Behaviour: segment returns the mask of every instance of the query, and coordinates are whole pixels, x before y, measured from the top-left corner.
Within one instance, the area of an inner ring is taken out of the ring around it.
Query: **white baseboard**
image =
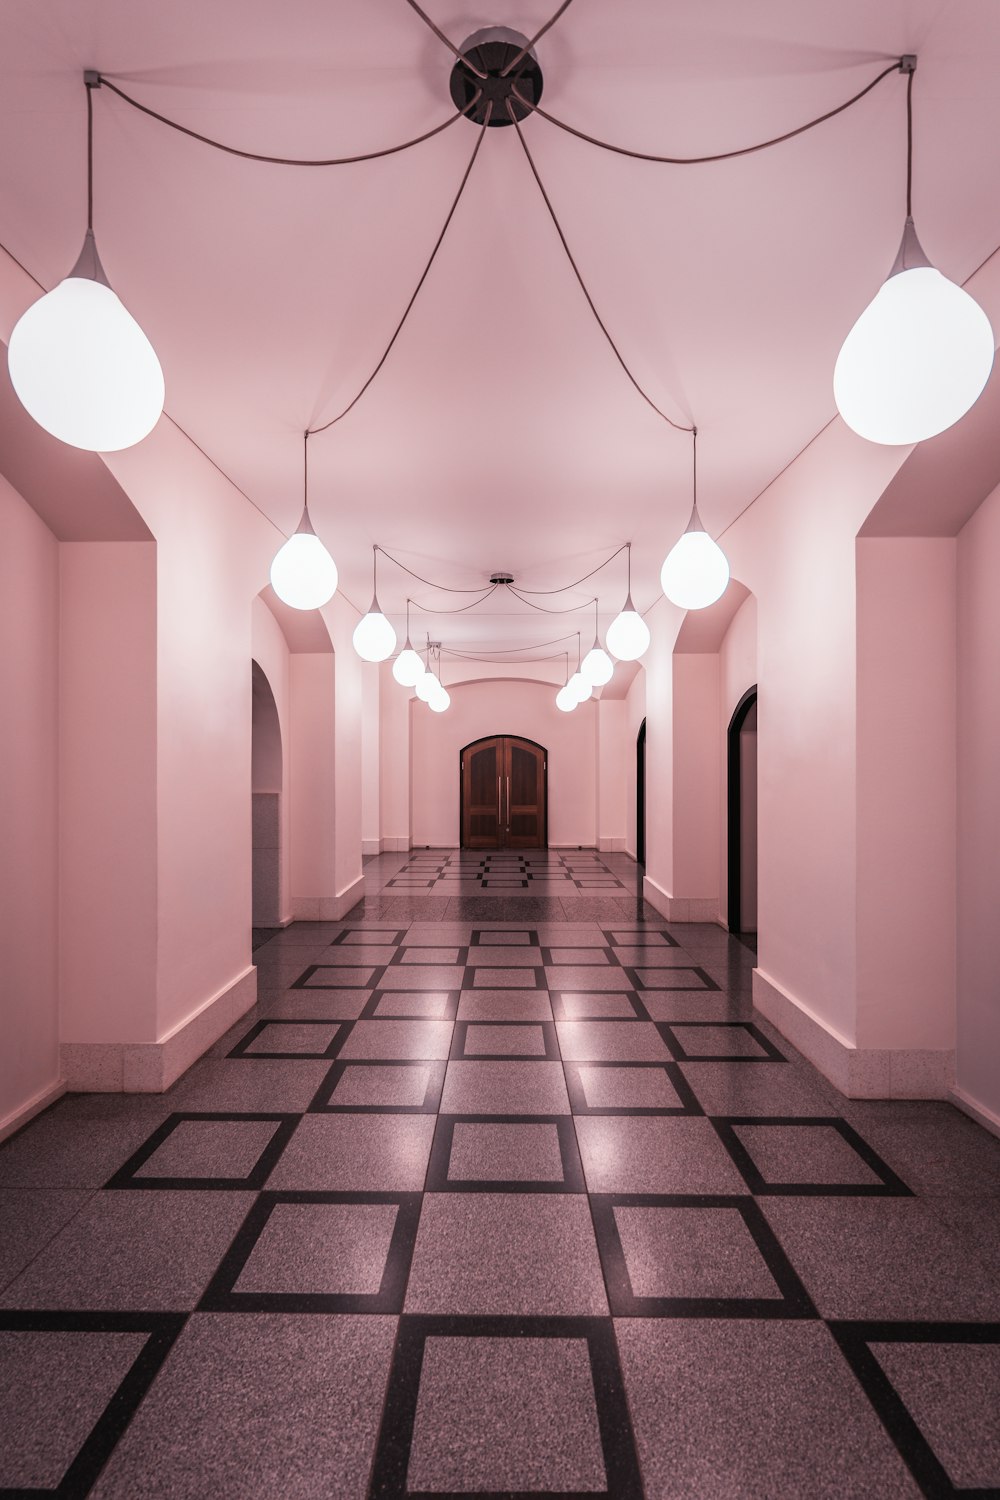
[[[1000,1116],[956,1085],[949,1090],[948,1099],[956,1106],[993,1135],[1000,1137]]]
[[[847,1097],[881,1099],[948,1099],[954,1082],[954,1052],[950,1050],[858,1048],[758,968],[753,971],[753,1001],[755,1009],[777,1029]]]
[[[409,836],[405,837],[385,837],[380,840],[380,849],[373,852],[409,852],[411,846]]]
[[[52,1104],[66,1092],[68,1086],[64,1080],[60,1079],[44,1088],[27,1101],[0,1119],[0,1142],[4,1141],[26,1125],[36,1116]]]
[[[257,970],[250,965],[240,976],[209,999],[195,1012],[155,1043],[63,1043],[60,1047],[60,1061],[67,1089],[84,1092],[162,1093],[255,1004],[257,993]]]
[[[382,839],[362,839],[362,857],[365,858],[375,856],[382,852],[384,846]]]
[[[670,922],[683,923],[719,923],[718,899],[714,898],[680,898],[672,896],[647,875],[643,878],[643,898]]]
[[[602,852],[626,852],[625,837],[620,837],[612,836],[599,838],[599,850]]]
[[[360,875],[338,895],[330,897],[293,896],[291,902],[294,921],[322,921],[333,922],[338,921],[364,896],[364,875]]]

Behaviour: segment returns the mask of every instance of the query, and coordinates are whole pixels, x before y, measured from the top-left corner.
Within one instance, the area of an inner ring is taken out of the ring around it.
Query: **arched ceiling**
[[[363,609],[370,598],[371,543],[378,542],[423,576],[469,588],[503,567],[527,587],[550,589],[579,576],[631,538],[635,600],[643,610],[657,598],[659,563],[688,520],[691,440],[666,428],[630,387],[584,303],[512,130],[489,130],[463,200],[406,328],[371,388],[344,422],[309,444],[313,518],[338,561],[344,593]],[[791,142],[739,160],[688,169],[648,164],[603,152],[532,118],[524,131],[593,297],[635,373],[666,412],[699,425],[700,510],[717,534],[833,416],[832,369],[841,340],[892,264],[904,219],[905,83],[894,74],[851,110]],[[96,97],[95,229],[108,276],[154,342],[165,371],[168,412],[287,533],[301,508],[301,432],[339,411],[369,374],[416,283],[475,144],[475,127],[462,120],[429,142],[382,161],[325,170],[268,166],[219,154],[135,112],[105,90]],[[1,95],[0,242],[47,287],[66,274],[80,248],[85,216],[85,104],[82,69],[96,67],[153,108],[245,149],[310,157],[378,148],[433,127],[449,114],[450,55],[403,0],[215,0],[139,6],[130,0],[4,0],[0,20],[5,69]],[[847,99],[901,52],[917,52],[915,211],[922,244],[944,273],[961,282],[1000,244],[1000,9],[995,0],[755,0],[704,0],[697,5],[576,0],[539,44],[547,108],[587,131],[641,149],[685,154],[726,150],[779,133]],[[458,647],[541,640],[590,625],[593,615],[533,616],[507,597],[437,621],[430,633]],[[489,12],[466,0],[426,0],[432,17],[457,42],[487,22],[534,33],[555,7],[553,0],[500,0]],[[386,562],[380,569],[380,601],[399,625],[407,596],[453,606]],[[622,559],[559,605],[600,597],[602,624],[622,605]]]

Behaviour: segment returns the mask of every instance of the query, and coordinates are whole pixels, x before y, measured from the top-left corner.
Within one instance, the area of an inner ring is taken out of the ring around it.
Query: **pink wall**
[[[337,815],[335,769],[335,664],[339,659],[328,653],[296,654],[290,657],[291,712],[290,739],[291,824],[290,829],[290,902],[296,917],[319,919],[320,909],[308,910],[302,902],[333,898],[336,888],[335,832]]]
[[[361,745],[362,807],[362,855],[373,855],[379,852],[381,836],[380,784],[381,770],[380,740],[381,736],[380,717],[380,665],[373,663],[364,663],[361,670],[362,686]]]
[[[957,551],[958,599],[958,855],[957,1036],[956,1081],[959,1093],[989,1113],[1000,1126],[1000,990],[996,940],[997,910],[1000,887],[1000,776],[997,769],[1000,756],[1000,595],[997,588],[997,560],[1000,555],[1000,490],[994,491],[959,533]]]
[[[452,702],[449,711],[438,715],[414,698],[411,711],[412,774],[411,791],[412,842],[414,846],[451,847],[460,844],[459,752],[466,744],[489,735],[510,734],[535,740],[548,750],[549,845],[594,847],[597,839],[597,704],[591,700],[567,715],[555,707],[555,685],[498,679],[449,686]]]
[[[669,621],[661,607],[659,621],[653,616],[652,641],[643,661],[645,684],[645,715],[647,723],[646,761],[646,879],[663,895],[672,896],[674,877],[673,854],[673,642],[682,616],[679,611],[672,611]]]
[[[379,787],[380,821],[379,835],[382,847],[396,850],[409,848],[410,837],[410,704],[413,694],[395,682],[388,662],[380,667],[379,692],[380,733],[380,772]]]
[[[955,986],[956,624],[956,544],[952,538],[862,538],[857,542],[857,861],[857,1041],[863,1047],[950,1050],[954,1045]]]
[[[60,983],[61,1039],[62,1043],[155,1042],[157,1035],[157,862],[156,545],[152,542],[63,542],[60,547]]]
[[[719,716],[719,656],[715,653],[673,655],[673,876],[671,893],[675,898],[713,902],[716,912],[719,891],[720,751]]]
[[[50,531],[5,480],[0,479],[0,637],[9,644],[0,653],[0,795],[2,799],[3,857],[0,861],[0,901],[4,917],[0,927],[0,1017],[4,1039],[0,1051],[0,1127],[55,1085],[59,1074],[58,1046],[57,901],[58,879],[57,821],[58,787],[57,734],[58,672],[58,544]]]
[[[598,783],[599,787],[598,824],[599,848],[610,851],[624,851],[626,836],[626,805],[627,717],[625,700],[601,698],[597,704],[598,728]]]

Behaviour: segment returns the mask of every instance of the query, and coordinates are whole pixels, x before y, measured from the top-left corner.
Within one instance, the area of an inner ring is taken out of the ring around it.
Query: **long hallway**
[[[365,898],[341,924],[302,923],[258,934],[259,1004],[164,1096],[69,1095],[0,1149],[0,1495],[184,1498],[602,1494],[618,1497],[889,1497],[1000,1493],[1000,1143],[947,1104],[848,1102],[751,1011],[751,952],[716,926],[666,924],[636,894],[641,870],[620,854],[472,855],[432,850],[368,861]]]

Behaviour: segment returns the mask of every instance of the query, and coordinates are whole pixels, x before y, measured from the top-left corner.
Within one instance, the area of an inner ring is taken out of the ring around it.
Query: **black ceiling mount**
[[[489,581],[492,585],[499,586],[513,583],[514,579],[513,575],[508,572],[505,571],[501,572],[497,572],[491,575]]]
[[[488,107],[492,103],[489,126],[510,126],[511,122],[508,104],[518,120],[524,119],[531,111],[510,92],[515,84],[520,95],[533,106],[540,101],[543,85],[542,73],[534,54],[528,50],[507,77],[502,76],[504,69],[528,47],[528,37],[504,27],[491,27],[475,32],[462,44],[461,51],[486,78],[481,78],[461,61],[457,61],[450,74],[450,94],[457,108],[464,110],[481,90],[481,97],[465,117],[481,127],[486,122]]]

